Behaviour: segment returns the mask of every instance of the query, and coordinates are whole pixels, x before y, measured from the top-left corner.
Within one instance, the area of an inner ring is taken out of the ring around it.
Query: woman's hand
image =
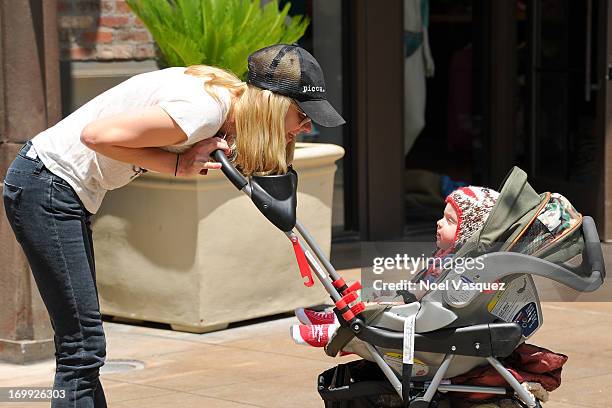
[[[177,172],[177,176],[188,176],[200,174],[202,175],[206,175],[209,169],[221,169],[221,163],[216,162],[209,156],[212,152],[218,149],[222,149],[228,157],[232,153],[226,141],[218,137],[211,137],[203,140],[195,144],[188,150],[181,154],[179,158],[179,164]]]

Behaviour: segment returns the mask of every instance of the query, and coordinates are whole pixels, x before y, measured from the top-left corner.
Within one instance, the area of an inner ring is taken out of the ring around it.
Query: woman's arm
[[[177,144],[187,140],[187,136],[171,117],[161,107],[153,106],[93,121],[84,128],[81,134],[81,142],[91,149],[110,158],[135,165],[152,171],[169,174],[174,174],[178,155],[163,150],[158,147]],[[212,162],[209,156],[212,151],[220,148],[225,150],[228,155],[230,152],[226,142],[218,138],[209,138],[198,143],[180,155],[178,175],[205,174],[204,169],[219,169],[221,164]]]

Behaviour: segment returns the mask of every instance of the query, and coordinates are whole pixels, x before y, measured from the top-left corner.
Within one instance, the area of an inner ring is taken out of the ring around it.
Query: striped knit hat
[[[457,229],[455,234],[454,247],[456,250],[467,241],[472,235],[483,227],[500,194],[494,190],[488,188],[475,186],[460,187],[447,196],[445,201],[453,207],[457,214]]]

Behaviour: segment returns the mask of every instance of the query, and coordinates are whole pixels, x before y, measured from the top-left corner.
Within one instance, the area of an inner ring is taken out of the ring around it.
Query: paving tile
[[[257,374],[252,373],[247,370],[223,367],[221,363],[211,361],[217,358],[200,354],[186,352],[160,358],[150,362],[146,369],[119,374],[112,374],[107,377],[116,381],[123,381],[135,384],[151,385],[176,391],[186,391],[194,389],[252,381],[257,378]]]
[[[210,344],[224,344],[241,340],[248,340],[262,337],[277,336],[281,337],[289,335],[289,327],[293,324],[299,324],[298,320],[294,317],[287,317],[234,328],[227,330],[191,336],[198,336],[193,340],[201,341]]]
[[[181,393],[177,392],[171,394],[155,397],[138,399],[134,399],[113,404],[112,408],[132,408],[136,406],[140,407],[155,408],[166,408],[170,406],[179,406],[182,408],[240,408],[266,407],[264,405],[248,404],[236,402],[230,399],[226,400],[213,398],[189,393]]]
[[[50,359],[39,362],[21,365],[6,363],[0,363],[0,387],[17,386],[23,386],[30,384],[34,381],[44,380],[45,378],[50,379],[51,383],[52,383],[55,370],[55,359]]]
[[[190,351],[180,352],[158,356],[150,360],[145,360],[145,369],[116,374],[109,374],[108,378],[118,381],[124,381],[139,384],[154,384],[158,386],[175,390],[181,390],[200,389],[222,385],[248,382],[264,378],[272,378],[283,375],[296,369],[310,369],[314,371],[321,371],[328,366],[325,362],[259,351],[244,350],[219,346],[210,347],[204,351]]]
[[[544,321],[543,330],[550,332],[558,330],[576,329],[581,328],[581,331],[589,331],[600,324],[609,322],[612,311],[608,312],[599,311],[601,303],[582,302],[574,303],[554,302],[548,303],[546,302],[542,304],[542,309]]]
[[[530,339],[529,343],[538,345],[549,349],[558,352],[571,356],[572,353],[580,353],[588,355],[591,358],[599,358],[612,359],[612,344],[610,340],[612,331],[612,321],[603,324],[599,324],[588,329],[578,327],[574,328],[570,325],[565,329],[553,330],[551,331],[541,330]]]
[[[219,398],[232,398],[239,402],[256,404],[271,408],[320,408],[323,404],[321,399],[316,390],[317,373],[307,371],[300,368],[300,372],[296,374],[286,374],[272,380],[265,380],[233,385],[224,386],[211,388],[196,392],[199,394]]]
[[[158,387],[118,381],[114,381],[106,376],[102,376],[101,380],[105,393],[106,398],[109,405],[113,406],[117,403],[124,401],[130,401],[136,399],[162,396],[176,393],[175,391]]]
[[[117,381],[137,382],[154,378],[163,378],[179,373],[185,373],[211,368],[206,365],[212,357],[206,357],[214,346],[206,347],[207,353],[196,345],[193,349],[142,357],[139,361],[143,362],[145,367],[142,369],[118,373],[111,373],[106,375],[107,377]]]
[[[123,327],[128,325],[113,323],[104,323],[107,340],[107,359],[140,359],[190,350],[201,349],[209,347],[206,343],[178,335],[170,330],[166,330],[138,327],[133,330]]]
[[[568,381],[590,378],[593,381],[598,381],[601,376],[609,375],[612,374],[612,358],[603,358],[603,357],[591,354],[591,355],[574,351],[567,351],[569,357],[567,363],[564,365],[562,373],[562,383],[561,388]]]
[[[171,370],[166,374],[157,374],[139,378],[133,380],[132,384],[152,385],[166,389],[170,389],[175,392],[180,391],[188,391],[199,390],[211,387],[244,383],[254,380],[251,376],[221,370],[205,369],[195,370],[191,369],[187,370]]]
[[[263,351],[276,354],[296,357],[304,359],[321,361],[333,364],[338,364],[345,361],[335,358],[329,357],[322,348],[300,345],[295,344],[289,337],[288,332],[287,335],[282,337],[274,336],[267,338],[263,338],[251,341],[249,340],[242,340],[224,344],[224,346],[239,349],[259,351]]]
[[[609,388],[612,381],[612,374],[586,378],[575,380],[566,381],[556,390],[551,395],[551,400],[567,404],[572,404],[578,406],[601,408],[605,406],[610,406],[608,402],[610,398],[607,394]]]
[[[598,314],[603,315],[612,316],[612,301],[607,302],[577,302],[570,304],[569,308],[576,310],[584,310],[591,314]],[[555,306],[567,306],[567,304],[550,303]]]
[[[552,397],[550,400],[543,404],[542,403],[543,408],[590,408],[590,406],[586,405],[580,405],[573,403],[569,404],[569,403],[560,402],[556,400]],[[604,407],[602,406],[600,405],[600,407]]]
[[[9,403],[1,403],[0,407],[5,408],[40,408],[47,407],[50,405],[49,401],[42,401],[38,402],[31,402]]]

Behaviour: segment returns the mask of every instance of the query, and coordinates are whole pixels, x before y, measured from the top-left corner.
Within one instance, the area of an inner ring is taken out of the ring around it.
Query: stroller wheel
[[[519,405],[523,408],[530,408],[518,398],[515,397],[514,400],[519,403]],[[541,402],[536,397],[535,401],[535,405],[534,408],[542,408]]]
[[[410,408],[438,408],[439,404],[439,400],[437,396],[430,401],[431,402],[426,401],[419,397],[412,399],[409,405]]]

